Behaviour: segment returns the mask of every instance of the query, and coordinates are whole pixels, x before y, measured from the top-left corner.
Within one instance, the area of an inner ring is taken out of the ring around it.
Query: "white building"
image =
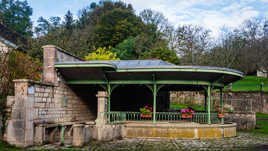
[[[260,77],[268,77],[268,74],[266,70],[264,69],[261,69],[257,70],[257,76]]]

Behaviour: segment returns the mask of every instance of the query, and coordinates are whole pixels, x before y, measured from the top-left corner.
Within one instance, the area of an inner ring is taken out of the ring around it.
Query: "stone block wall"
[[[57,72],[54,66],[56,62],[65,61],[79,61],[80,59],[72,55],[57,47],[49,45],[43,47],[44,58],[43,79],[42,83],[30,80],[14,80],[15,86],[15,96],[8,98],[6,111],[9,116],[6,124],[7,128],[5,132],[5,138],[8,143],[21,147],[25,147],[34,145],[35,127],[40,124],[53,124],[60,125],[66,123],[79,123],[87,121],[96,121],[96,110],[92,110],[96,104],[84,98],[80,98],[78,94],[71,87],[67,85],[62,77]]]
[[[268,113],[268,93],[266,92],[261,92],[263,93],[257,92],[237,92],[227,91],[229,92],[224,92],[224,103],[227,107],[231,105],[232,105],[233,110],[238,111],[248,111]],[[204,92],[200,91],[201,92],[186,92],[180,91],[182,92],[172,92],[170,96],[171,100],[171,103],[174,102],[189,103],[187,104],[196,103],[204,106],[205,100]],[[212,100],[211,102],[214,107],[218,105],[219,105],[220,100],[219,93],[213,92],[211,98],[212,96]],[[252,105],[250,101],[242,101],[245,100],[251,100],[249,99],[253,100]],[[252,111],[251,108],[251,104],[252,106]]]
[[[171,102],[185,103],[192,104],[204,104],[205,94],[205,92],[200,92],[202,91],[198,92],[184,91],[172,91],[170,94],[170,98]]]
[[[259,112],[268,113],[268,93],[266,92],[264,93],[263,91],[262,93],[258,92],[225,92],[224,97],[224,98],[226,101],[234,99],[247,99],[247,100],[251,99],[253,100],[252,105],[252,111],[255,112]],[[241,109],[245,110],[245,107],[241,107],[241,104],[245,104],[245,105],[249,106],[252,104],[246,103],[242,103],[238,101],[233,101],[232,104],[234,107],[235,108]]]
[[[46,85],[41,83],[34,83],[30,86],[35,90],[34,94],[34,122],[37,123],[56,123],[69,122],[82,121],[95,120],[96,118],[94,113],[89,110],[90,106],[89,101],[91,100],[82,100],[67,86],[63,83],[59,84],[59,86],[50,85]]]
[[[225,120],[225,122],[235,122],[237,125],[237,129],[240,130],[246,130],[255,129],[256,123],[256,116],[255,112],[235,112],[231,113],[226,113],[224,118]]]
[[[34,126],[38,124],[45,123],[54,123],[59,124],[69,122],[77,122],[94,121],[96,118],[96,114],[91,111],[90,108],[89,100],[83,100],[78,97],[63,81],[56,85],[46,83],[42,83],[28,80],[15,80],[15,102],[12,104],[11,102],[11,110],[10,117],[7,123],[7,140],[9,143],[24,147],[24,143],[28,145],[33,144]],[[25,142],[26,140],[27,134],[31,134],[29,142]]]

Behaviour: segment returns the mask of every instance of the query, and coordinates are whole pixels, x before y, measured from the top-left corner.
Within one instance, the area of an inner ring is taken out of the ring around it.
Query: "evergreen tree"
[[[32,34],[32,23],[30,17],[32,14],[32,9],[28,4],[27,0],[22,1],[20,0],[1,0],[0,3],[0,20],[1,20],[3,24],[17,32],[22,35],[27,36],[31,36]]]
[[[73,25],[75,21],[74,22],[73,15],[70,11],[71,10],[68,10],[65,16],[65,18],[64,25],[67,30],[71,31],[73,29]]]

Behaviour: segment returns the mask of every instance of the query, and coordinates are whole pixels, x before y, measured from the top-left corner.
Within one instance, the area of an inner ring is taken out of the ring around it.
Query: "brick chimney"
[[[57,74],[55,68],[56,55],[57,47],[53,45],[47,45],[42,47],[43,49],[43,82],[47,82],[56,84],[57,80]]]

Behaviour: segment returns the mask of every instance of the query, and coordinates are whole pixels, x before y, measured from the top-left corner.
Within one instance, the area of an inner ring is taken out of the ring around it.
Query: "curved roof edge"
[[[219,73],[228,74],[241,77],[244,77],[244,73],[234,69],[220,67],[206,66],[179,66],[160,60],[105,60],[101,61],[97,60],[98,61],[89,61],[67,62],[57,62],[54,66],[58,68],[73,67],[94,67],[107,68],[111,68],[113,72],[114,71],[119,72],[169,72],[167,71],[181,72],[185,71],[186,72],[206,72]]]
[[[115,71],[116,69],[117,71],[117,66],[115,64],[109,63],[91,63],[89,64],[85,62],[74,63],[70,63],[67,62],[63,63],[55,63],[55,67],[58,68],[62,68],[77,67],[93,67],[106,68],[110,68]]]

